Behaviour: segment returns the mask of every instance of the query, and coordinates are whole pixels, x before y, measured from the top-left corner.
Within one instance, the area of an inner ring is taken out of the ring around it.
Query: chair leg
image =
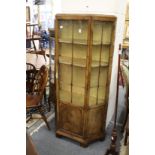
[[[50,130],[51,130],[49,125],[47,121],[47,119],[42,110],[41,109],[40,107],[39,110],[39,111],[42,117],[42,118],[46,124],[46,125],[49,131]]]
[[[44,90],[44,102],[46,105],[46,97],[47,99],[46,92],[46,87]]]
[[[48,100],[48,104],[49,108],[48,106],[48,112],[52,111],[51,110],[51,95],[49,95]]]
[[[124,121],[121,131],[124,132],[125,126],[128,118],[129,112],[130,111],[126,110],[125,120]]]
[[[124,142],[125,147],[127,144],[127,139],[128,141],[129,132],[127,128],[126,130]]]
[[[27,123],[32,119],[32,114],[30,114],[30,116],[28,120],[26,120],[26,124]]]

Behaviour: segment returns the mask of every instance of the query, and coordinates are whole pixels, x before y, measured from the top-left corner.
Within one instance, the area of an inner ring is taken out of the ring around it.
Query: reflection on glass
[[[69,21],[61,20],[59,22],[59,29],[60,27],[59,32],[59,38],[60,40],[69,41],[71,42],[72,40],[72,28],[73,24],[72,26],[72,21],[67,20]]]

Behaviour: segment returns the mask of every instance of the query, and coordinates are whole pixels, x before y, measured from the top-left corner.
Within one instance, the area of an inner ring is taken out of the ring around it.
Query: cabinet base
[[[57,130],[56,133],[56,137],[61,138],[62,137],[66,137],[76,141],[80,143],[80,146],[86,148],[84,147],[88,147],[89,144],[93,142],[98,140],[103,141],[105,138],[105,134],[93,135],[89,137],[85,138],[81,136],[71,133],[67,131],[61,130]]]

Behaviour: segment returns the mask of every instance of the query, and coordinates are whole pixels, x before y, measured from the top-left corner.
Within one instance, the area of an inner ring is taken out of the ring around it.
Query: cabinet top
[[[88,20],[92,18],[93,20],[97,20],[112,21],[116,21],[117,17],[113,15],[109,15],[97,14],[56,14],[56,19],[64,19],[68,20],[66,19],[70,20],[68,19],[73,20]]]

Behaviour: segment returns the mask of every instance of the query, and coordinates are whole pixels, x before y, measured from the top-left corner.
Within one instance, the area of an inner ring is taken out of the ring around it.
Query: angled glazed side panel
[[[106,111],[105,115],[105,119],[106,121],[107,113],[108,104],[109,96],[109,91],[111,80],[112,65],[113,59],[114,48],[115,38],[116,24],[116,20],[117,20],[116,18],[114,22],[113,20],[113,27],[112,38],[111,36],[112,40],[112,43],[110,48],[109,61],[109,66],[107,79],[108,83],[107,81],[107,86],[106,90],[107,88],[106,99],[105,97],[106,105],[105,103],[106,108],[105,106]]]

